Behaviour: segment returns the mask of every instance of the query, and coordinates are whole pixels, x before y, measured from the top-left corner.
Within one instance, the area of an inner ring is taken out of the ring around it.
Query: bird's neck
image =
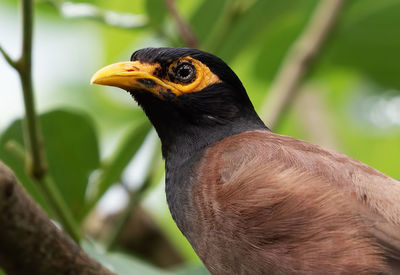
[[[164,102],[145,93],[135,93],[133,95],[152,123],[161,139],[163,156],[166,160],[166,191],[167,199],[172,215],[178,226],[188,239],[192,240],[191,232],[193,232],[191,219],[193,207],[191,197],[193,170],[207,147],[227,137],[247,131],[268,129],[257,115],[247,97],[235,104],[225,98],[221,98],[208,102],[193,100],[189,102],[190,106],[182,106],[182,102]]]
[[[256,113],[249,99],[246,97],[236,104],[229,103],[230,101],[223,98],[209,102],[210,103],[198,100],[192,100],[192,102],[186,103],[189,100],[184,100],[166,103],[154,96],[150,97],[146,94],[134,94],[135,99],[143,109],[155,128],[160,138],[162,145],[162,152],[165,159],[169,162],[175,160],[183,162],[206,147],[214,143],[227,137],[247,131],[268,129]],[[215,111],[209,111],[215,107]],[[184,104],[190,104],[189,107]]]
[[[209,125],[205,126],[191,125],[186,125],[185,128],[176,128],[175,131],[176,131],[175,135],[169,136],[168,135],[161,137],[164,156],[167,160],[174,160],[177,162],[183,162],[197,153],[211,145],[227,137],[244,132],[254,130],[266,129],[265,126],[255,122],[238,119],[239,120],[222,125]]]
[[[211,145],[227,137],[247,131],[256,130],[267,129],[260,119],[257,117],[250,119],[246,116],[238,116],[230,121],[226,121],[222,124],[211,122],[210,121],[204,122],[198,121],[194,123],[188,123],[186,119],[180,123],[180,118],[177,117],[170,123],[165,122],[158,125],[154,125],[161,139],[163,156],[166,158],[167,162],[172,162],[177,165],[184,162],[195,154],[201,151]],[[204,118],[209,119],[213,120],[213,118]]]
[[[166,196],[170,211],[173,218],[181,231],[186,237],[192,245],[195,245],[196,237],[194,232],[196,231],[193,219],[197,214],[193,212],[194,208],[192,198],[192,192],[194,183],[193,179],[196,173],[197,166],[203,155],[207,147],[227,137],[244,132],[254,130],[267,130],[266,126],[263,124],[259,118],[250,120],[244,116],[236,119],[230,123],[219,125],[208,125],[208,127],[191,124],[187,124],[183,127],[174,127],[180,123],[155,125],[160,137],[162,141],[162,150],[166,160],[165,164],[166,172]],[[176,133],[172,135],[168,134]]]

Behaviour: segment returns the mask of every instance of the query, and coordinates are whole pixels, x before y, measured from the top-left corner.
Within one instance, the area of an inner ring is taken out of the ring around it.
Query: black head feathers
[[[238,90],[244,91],[245,90],[240,80],[237,76],[227,64],[221,59],[211,54],[197,49],[187,48],[159,47],[161,48],[146,48],[135,51],[131,56],[131,61],[139,61],[149,63],[158,63],[166,69],[171,63],[180,58],[188,56],[198,60],[204,64],[209,67],[212,72],[219,76],[222,81]]]

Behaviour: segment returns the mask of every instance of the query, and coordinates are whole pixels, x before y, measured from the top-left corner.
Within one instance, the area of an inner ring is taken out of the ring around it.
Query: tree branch
[[[0,162],[0,265],[5,270],[7,274],[68,274],[100,274],[109,275],[114,274],[91,258],[74,242],[55,225],[26,192],[16,180],[11,170]]]
[[[321,0],[311,17],[303,32],[289,51],[278,72],[271,86],[271,90],[265,101],[261,110],[261,116],[268,126],[272,129],[276,127],[279,123],[282,115],[291,103],[304,77],[309,71],[331,32],[345,3],[345,0]]]
[[[78,242],[80,238],[79,230],[74,219],[62,198],[60,194],[53,183],[52,178],[46,175],[38,181],[40,189],[45,196],[53,211],[52,214],[56,216],[60,220],[65,222],[62,223],[66,230],[71,236],[74,240]],[[16,158],[22,162],[26,159],[26,154],[24,148],[19,144],[13,140],[9,140],[5,145],[6,149],[13,154]]]
[[[175,5],[175,1],[173,0],[165,0],[166,5],[169,12],[172,17],[176,23],[180,34],[186,45],[191,48],[198,48],[198,45],[197,40],[195,36],[191,30],[189,26],[183,19],[179,13]]]

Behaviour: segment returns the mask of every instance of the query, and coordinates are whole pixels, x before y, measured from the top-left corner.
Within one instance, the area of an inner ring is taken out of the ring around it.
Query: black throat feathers
[[[224,138],[247,131],[256,130],[264,130],[268,129],[258,116],[246,94],[245,98],[232,98],[236,95],[226,91],[226,87],[222,84],[215,84],[198,93],[182,95],[169,100],[161,99],[147,92],[143,92],[137,91],[131,94],[143,109],[155,128],[161,140],[163,157],[168,161],[173,161],[179,163],[188,159],[195,153]]]

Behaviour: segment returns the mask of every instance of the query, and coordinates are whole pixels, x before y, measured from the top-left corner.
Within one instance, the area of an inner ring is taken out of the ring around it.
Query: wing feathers
[[[368,166],[346,156],[329,151],[302,141],[264,131],[252,131],[233,136],[223,140],[207,150],[199,169],[199,191],[195,193],[194,198],[202,208],[202,213],[211,213],[204,220],[213,219],[218,221],[225,232],[233,231],[226,236],[246,236],[245,241],[260,251],[257,260],[264,258],[264,270],[279,270],[282,266],[299,268],[305,272],[315,272],[319,264],[323,271],[338,271],[342,265],[342,272],[353,271],[357,274],[371,274],[378,271],[388,273],[383,267],[384,261],[390,261],[395,275],[400,253],[400,183]],[[208,223],[204,222],[198,226],[206,230]],[[204,209],[205,204],[210,207],[209,211]],[[321,245],[327,248],[321,252]],[[291,271],[287,268],[283,273]]]

